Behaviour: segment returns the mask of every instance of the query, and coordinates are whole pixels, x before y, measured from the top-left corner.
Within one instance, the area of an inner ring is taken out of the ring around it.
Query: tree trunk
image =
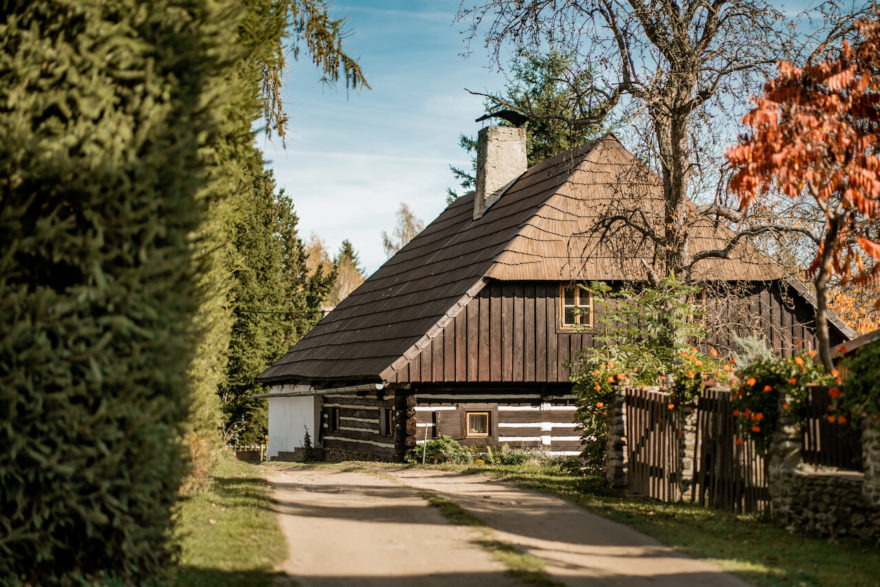
[[[829,226],[824,239],[819,266],[814,282],[817,297],[815,321],[818,344],[818,354],[824,366],[830,371],[833,367],[830,351],[830,336],[827,317],[827,287],[832,271],[832,256],[833,248],[839,234],[842,220],[839,216],[834,216],[829,219]]]

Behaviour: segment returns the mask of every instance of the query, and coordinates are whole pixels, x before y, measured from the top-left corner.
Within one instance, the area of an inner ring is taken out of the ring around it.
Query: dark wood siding
[[[395,437],[403,433],[396,429],[391,436],[384,434],[383,426],[386,408],[395,408],[394,396],[378,396],[374,394],[323,395],[320,435],[319,440],[324,448],[337,453],[340,458],[359,457],[385,459],[392,459],[396,457]],[[337,409],[339,414],[339,428],[331,432],[327,422],[332,407]]]
[[[577,358],[580,351],[593,345],[600,325],[596,318],[603,311],[600,304],[594,304],[594,328],[574,332],[559,327],[559,282],[506,282],[492,281],[465,307],[407,364],[397,371],[391,383],[434,383],[517,382],[568,383],[570,375],[569,362]],[[725,352],[734,348],[732,333],[738,330],[741,335],[762,334],[775,353],[789,356],[801,347],[815,348],[813,308],[781,281],[746,284],[736,290],[737,300],[707,294],[706,305],[706,326],[710,334],[704,344]],[[833,345],[843,341],[832,328]]]

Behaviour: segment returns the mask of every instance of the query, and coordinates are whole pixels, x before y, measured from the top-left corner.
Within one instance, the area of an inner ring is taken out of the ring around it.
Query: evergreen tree
[[[268,170],[255,178],[247,210],[238,220],[235,227],[234,248],[242,253],[235,271],[235,279],[231,293],[232,332],[225,381],[219,389],[227,428],[235,423],[244,422],[236,440],[248,444],[256,444],[267,432],[267,401],[248,398],[261,392],[261,387],[254,379],[311,328],[322,315],[321,302],[334,280],[334,275],[325,275],[320,266],[314,274],[308,271],[304,246],[297,232],[298,219],[291,200],[282,192],[277,193],[274,177]]]
[[[5,2],[0,20],[0,328],[0,524],[0,578],[26,584],[143,584],[163,581],[175,561],[175,550],[169,539],[184,462],[179,443],[189,404],[185,375],[195,350],[192,325],[198,297],[192,235],[198,232],[204,211],[230,191],[214,151],[227,132],[225,87],[238,51],[226,33],[238,25],[233,1],[157,0],[147,5],[134,0],[65,2],[29,0]]]
[[[236,39],[240,52],[233,72],[225,81],[230,106],[226,109],[227,133],[214,147],[221,160],[224,182],[233,188],[212,205],[199,235],[198,256],[201,266],[199,314],[196,319],[198,350],[189,372],[189,382],[194,400],[187,437],[194,469],[186,488],[196,487],[204,480],[220,442],[219,428],[223,420],[218,392],[226,396],[228,387],[241,388],[242,380],[227,382],[233,355],[250,343],[241,339],[248,331],[236,330],[237,299],[244,299],[235,271],[250,257],[260,255],[261,242],[239,240],[237,230],[251,212],[252,201],[264,197],[258,192],[264,164],[260,151],[254,146],[252,129],[261,116],[265,119],[266,131],[284,137],[287,120],[280,102],[281,76],[285,63],[285,47],[290,48],[296,59],[303,44],[326,82],[332,83],[344,77],[346,86],[355,89],[368,86],[358,64],[345,53],[342,47],[344,19],[330,18],[324,0],[250,0],[240,4],[241,14]],[[233,346],[232,335],[238,337],[237,346]],[[252,344],[259,348],[261,343],[255,339]],[[289,29],[292,38],[285,37]]]
[[[557,154],[575,147],[597,136],[602,130],[593,124],[579,123],[576,114],[593,95],[589,92],[593,78],[587,73],[572,75],[572,56],[553,49],[546,54],[538,54],[527,51],[520,52],[511,62],[511,81],[501,94],[486,94],[485,108],[486,114],[501,109],[510,109],[539,116],[529,121],[526,127],[528,164],[533,165]],[[450,165],[451,171],[463,190],[473,189],[475,185],[476,155],[477,139],[463,134],[459,138],[459,145],[471,155],[472,164],[469,170]],[[447,188],[447,203],[451,202],[461,195],[451,188]],[[508,124],[503,121],[493,121],[492,124]]]
[[[331,306],[337,305],[361,284],[365,278],[358,255],[350,241],[345,239],[333,263],[335,269],[336,277],[327,299],[327,303]]]

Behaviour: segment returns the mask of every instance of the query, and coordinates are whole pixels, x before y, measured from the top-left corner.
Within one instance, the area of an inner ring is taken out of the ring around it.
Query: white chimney
[[[473,219],[479,219],[492,204],[503,194],[507,187],[527,169],[526,136],[526,128],[516,127],[488,126],[478,132],[477,153],[477,169]]]

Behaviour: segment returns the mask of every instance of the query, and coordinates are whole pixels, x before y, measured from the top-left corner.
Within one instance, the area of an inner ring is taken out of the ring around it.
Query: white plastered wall
[[[268,421],[269,435],[268,452],[269,458],[277,456],[280,451],[292,451],[296,448],[302,446],[306,429],[308,429],[314,447],[318,446],[316,433],[320,411],[320,397],[313,395],[304,396],[269,398],[268,403]],[[296,392],[305,392],[309,390],[308,386],[279,385],[270,387],[269,394]]]

